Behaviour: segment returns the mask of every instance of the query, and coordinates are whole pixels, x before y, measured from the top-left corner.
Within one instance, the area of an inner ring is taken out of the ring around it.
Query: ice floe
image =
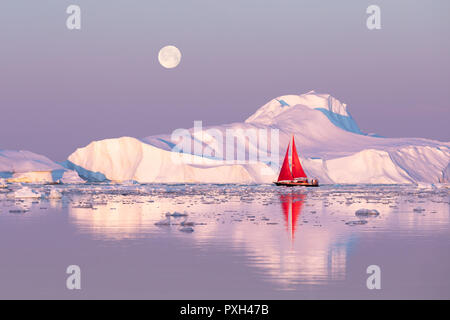
[[[62,198],[62,195],[60,191],[59,193],[59,191],[55,189],[51,189],[51,190],[48,196],[49,199],[58,199]]]
[[[375,217],[379,215],[379,212],[377,210],[373,209],[360,209],[355,212],[356,217],[357,216],[362,217]]]
[[[16,198],[41,198],[42,196],[42,194],[41,193],[30,188],[25,186],[17,190],[13,193],[13,196]]]

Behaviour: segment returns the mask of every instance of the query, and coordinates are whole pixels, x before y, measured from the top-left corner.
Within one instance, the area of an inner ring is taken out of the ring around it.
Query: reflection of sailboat
[[[306,198],[306,194],[296,193],[291,194],[280,194],[280,200],[282,208],[287,225],[288,231],[291,239],[294,239],[295,231],[297,225],[298,219],[300,215],[302,206]]]
[[[288,146],[279,176],[276,182],[273,183],[279,186],[296,186],[315,187],[319,186],[317,179],[313,179],[309,182],[306,175],[300,162],[295,144],[294,136],[292,139],[292,156],[291,160],[292,164],[292,171],[289,163],[289,150],[290,142]]]

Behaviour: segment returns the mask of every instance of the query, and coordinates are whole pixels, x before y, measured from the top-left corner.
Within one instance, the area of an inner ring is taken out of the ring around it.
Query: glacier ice
[[[69,183],[84,183],[84,182],[75,171],[69,170],[54,162],[44,156],[28,151],[0,150],[0,178],[12,183],[52,183],[56,182]]]
[[[286,107],[292,107],[300,105],[320,111],[336,126],[347,131],[359,134],[363,134],[356,122],[347,110],[346,104],[341,102],[329,94],[317,94],[314,90],[307,93],[299,95],[291,95],[281,96],[272,100],[262,107],[245,121],[248,123],[260,123],[266,125],[270,125],[275,117],[288,110]]]
[[[322,184],[399,184],[436,183],[448,179],[448,166],[450,159],[450,143],[418,138],[386,138],[363,134],[349,113],[346,105],[328,94],[309,93],[301,95],[289,95],[276,98],[260,108],[244,122],[202,128],[201,132],[189,129],[194,149],[203,150],[220,155],[224,153],[216,136],[211,134],[212,130],[226,136],[227,129],[237,131],[237,144],[245,150],[246,160],[250,153],[264,151],[276,156],[281,161],[289,141],[294,134],[303,166],[308,176],[318,178]],[[91,142],[88,146],[78,149],[68,157],[69,168],[75,170],[85,179],[96,181],[134,181],[142,183],[269,183],[275,180],[278,172],[266,161],[246,163],[224,163],[220,157],[203,157],[197,154],[178,154],[180,161],[175,161],[172,149],[175,143],[169,134],[145,137],[141,139],[126,137]],[[252,142],[245,134],[246,130],[279,129],[279,150],[269,150],[268,145]]]

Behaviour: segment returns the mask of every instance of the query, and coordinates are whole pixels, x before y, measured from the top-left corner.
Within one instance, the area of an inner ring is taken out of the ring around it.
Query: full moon
[[[176,47],[171,45],[169,45],[164,47],[159,51],[158,58],[159,62],[163,67],[168,68],[175,68],[180,62],[181,58],[181,54],[180,50]]]

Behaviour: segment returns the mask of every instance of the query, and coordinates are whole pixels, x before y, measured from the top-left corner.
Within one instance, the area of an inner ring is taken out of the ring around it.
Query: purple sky
[[[194,120],[202,120],[205,126],[244,120],[258,108],[274,97],[285,94],[300,94],[313,89],[322,93],[329,93],[348,104],[349,110],[363,131],[390,137],[413,136],[449,141],[450,63],[450,1],[371,1],[229,0],[225,1],[193,0],[164,1],[112,0],[33,1],[1,0],[0,5],[0,149],[24,149],[44,154],[55,160],[64,160],[70,153],[94,140],[126,135],[140,137],[191,127]],[[159,48],[170,44],[179,47],[183,56],[180,66],[170,70],[162,68],[157,61]],[[65,27],[66,7],[70,4],[79,4],[82,10],[82,30],[70,31]],[[371,3],[381,6],[382,30],[371,31],[366,28],[366,9]]]

